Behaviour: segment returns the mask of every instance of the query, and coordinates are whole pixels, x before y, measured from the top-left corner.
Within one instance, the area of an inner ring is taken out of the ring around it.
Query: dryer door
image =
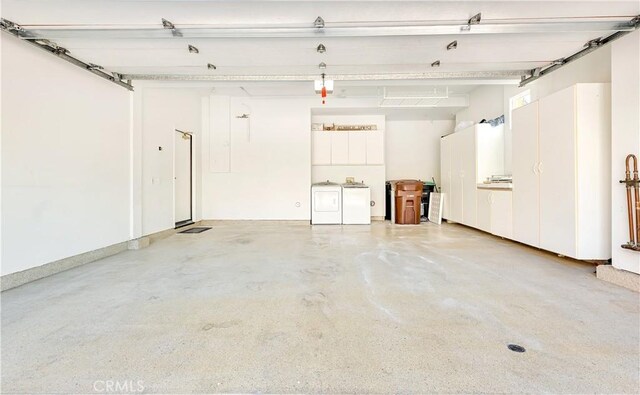
[[[340,191],[321,190],[319,191],[314,191],[314,211],[319,212],[338,212],[340,209]]]

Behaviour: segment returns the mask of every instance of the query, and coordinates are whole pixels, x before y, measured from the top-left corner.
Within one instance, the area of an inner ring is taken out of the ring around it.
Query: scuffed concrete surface
[[[140,251],[128,251],[2,293],[2,390],[6,393],[93,393],[95,381],[144,382],[144,392],[409,393],[478,392],[639,393],[639,301],[637,293],[596,279],[592,265],[577,263],[456,225],[394,226],[381,222],[368,226],[313,226],[299,222],[220,222],[204,234],[174,235]],[[509,342],[523,345],[528,351],[520,355],[506,349]]]

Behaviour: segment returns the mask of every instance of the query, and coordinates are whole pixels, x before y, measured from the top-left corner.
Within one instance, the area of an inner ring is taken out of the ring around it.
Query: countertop
[[[480,183],[482,184],[477,184],[477,188],[480,189],[488,189],[507,190],[512,190],[513,184],[511,183],[494,183],[488,184]]]

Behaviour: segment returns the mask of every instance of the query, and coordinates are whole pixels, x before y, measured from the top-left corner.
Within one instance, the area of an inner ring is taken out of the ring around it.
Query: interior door
[[[192,199],[191,195],[192,189],[192,137],[190,134],[176,131],[175,136],[175,168],[174,185],[175,207],[175,219],[176,227],[182,226],[192,222]]]
[[[540,135],[539,133],[540,161],[539,167],[540,173],[540,247],[570,257],[576,257],[576,166],[575,99],[574,86],[539,100]]]
[[[539,194],[540,186],[537,165],[539,161],[538,122],[538,101],[514,110],[512,121],[512,157],[513,193],[513,236],[515,240],[536,247],[540,246],[540,234],[539,223],[540,219]]]

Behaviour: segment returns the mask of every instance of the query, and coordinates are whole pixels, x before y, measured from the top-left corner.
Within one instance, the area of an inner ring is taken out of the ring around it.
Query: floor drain
[[[516,352],[521,353],[525,352],[527,350],[525,348],[519,345],[513,344],[509,344],[508,346],[509,350]]]

